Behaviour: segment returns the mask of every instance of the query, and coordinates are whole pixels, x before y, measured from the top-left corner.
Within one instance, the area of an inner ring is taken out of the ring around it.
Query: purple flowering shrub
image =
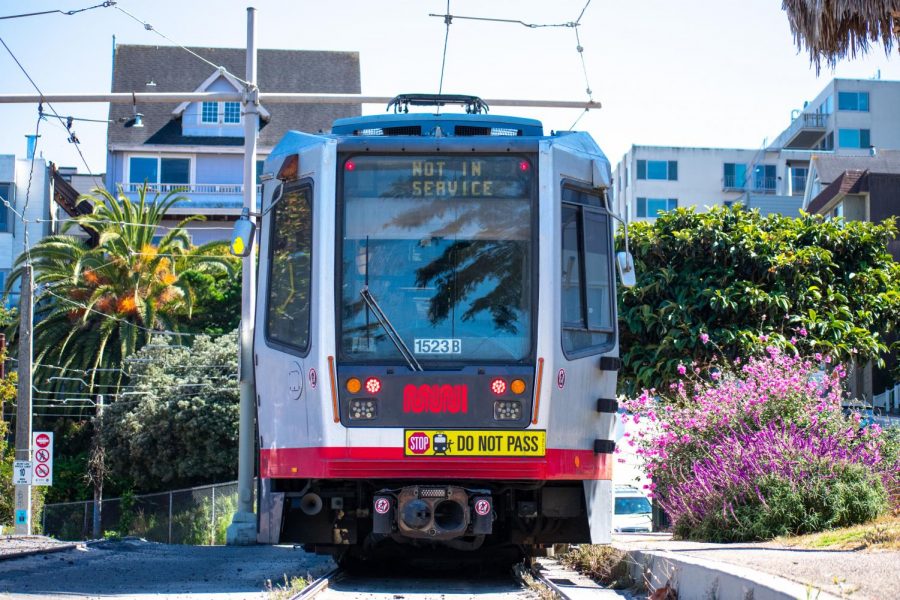
[[[817,355],[814,360],[790,356],[771,346],[767,355],[704,372],[694,366],[678,369],[684,377],[672,386],[665,402],[658,401],[654,389],[624,403],[635,426],[627,441],[644,461],[652,482],[650,492],[672,520],[676,536],[715,541],[743,541],[769,539],[778,535],[806,533],[863,522],[900,505],[900,463],[895,452],[887,452],[879,426],[860,427],[859,415],[847,417],[841,412],[843,367],[839,365],[824,374],[817,365],[830,360]]]

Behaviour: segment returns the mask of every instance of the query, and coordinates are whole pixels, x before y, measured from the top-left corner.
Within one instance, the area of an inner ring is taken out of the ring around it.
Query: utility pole
[[[255,252],[243,258],[242,275],[242,296],[240,330],[240,407],[238,471],[238,508],[227,530],[226,541],[227,545],[247,545],[256,543],[256,518],[253,505],[253,482],[255,435],[255,392],[253,350],[253,330],[256,283]],[[256,165],[258,122],[259,91],[256,85],[257,75],[257,55],[255,41],[255,8],[247,7],[247,20],[246,83],[242,100],[244,116],[244,180],[243,207],[249,211],[251,220],[256,218],[251,215],[257,212],[256,197]]]
[[[96,406],[96,417],[94,437],[94,446],[91,461],[91,478],[93,482],[94,492],[92,538],[99,539],[102,533],[102,511],[103,481],[105,474],[105,454],[102,442],[102,436],[104,400],[104,395],[97,395]]]
[[[32,316],[33,304],[32,264],[26,263],[23,268],[21,282],[18,363],[18,382],[16,432],[16,448],[15,459],[21,461],[31,461],[32,422],[32,380],[33,320]],[[20,535],[31,535],[32,531],[31,497],[31,484],[15,485],[15,534]]]

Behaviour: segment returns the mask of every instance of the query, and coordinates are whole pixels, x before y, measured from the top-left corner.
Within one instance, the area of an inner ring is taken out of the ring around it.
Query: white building
[[[802,206],[811,157],[824,153],[849,156],[869,154],[871,148],[900,149],[900,81],[834,79],[810,102],[792,113],[790,125],[771,142],[758,149],[695,148],[634,145],[622,158],[613,172],[613,196],[617,212],[630,220],[652,220],[660,210],[692,206],[701,211],[708,207],[738,202],[767,214],[774,212],[791,215],[797,214]]]
[[[25,249],[25,228],[27,228],[29,246],[33,246],[46,236],[58,233],[63,220],[81,212],[90,212],[91,208],[89,204],[77,207],[75,203],[78,193],[57,173],[54,164],[42,158],[17,158],[13,155],[0,155],[0,294],[4,288],[15,262]],[[18,284],[4,302],[9,306],[18,306]],[[75,228],[70,233],[81,236],[88,240],[90,236],[79,228]]]

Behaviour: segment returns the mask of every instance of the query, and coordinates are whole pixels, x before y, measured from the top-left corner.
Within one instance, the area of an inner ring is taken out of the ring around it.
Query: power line
[[[142,20],[119,6],[116,5],[115,8],[121,12],[142,25],[145,30],[153,32],[176,46],[189,53],[200,60],[216,69],[221,70],[225,72],[238,81],[251,88],[255,88],[256,86],[230,72],[223,66],[216,64],[181,44],[173,40],[161,32],[148,22]]]
[[[450,14],[450,0],[447,0],[447,6],[446,13],[444,16],[444,21],[446,25],[445,36],[443,51],[438,94],[440,95],[442,91],[447,53],[450,26],[452,22],[452,17]]]
[[[73,143],[88,173],[94,180],[98,188],[104,188],[103,184],[93,172],[80,148],[77,138],[71,130],[71,126],[66,127],[70,134],[69,141]],[[23,73],[41,97],[45,95],[28,72],[3,39],[1,36],[0,41],[10,55]],[[65,124],[63,117],[62,118],[48,101],[47,104],[48,107],[61,124]],[[38,111],[41,116],[43,113],[41,103]]]
[[[112,0],[109,0],[102,3],[84,8],[65,11],[59,9],[37,12],[12,15],[0,16],[0,20],[4,20],[59,13],[66,16],[72,16],[79,13],[99,8],[115,6],[116,2]]]

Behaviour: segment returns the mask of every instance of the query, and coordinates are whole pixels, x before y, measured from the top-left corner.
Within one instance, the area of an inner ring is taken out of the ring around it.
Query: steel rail
[[[230,101],[241,102],[244,98],[244,94],[237,92],[118,92],[97,94],[89,93],[6,94],[0,94],[0,104],[35,103],[47,102],[64,103],[98,103],[107,102],[113,104],[159,103],[173,103],[203,101]],[[325,94],[303,93],[259,92],[260,103],[280,104],[386,104],[393,100],[393,96],[370,96],[355,94]],[[600,109],[602,103],[595,101],[497,99],[485,98],[484,102],[490,106],[522,107],[531,108],[567,108]]]
[[[312,582],[297,594],[290,596],[288,600],[310,600],[329,588],[330,584],[342,576],[343,572],[338,566]]]

